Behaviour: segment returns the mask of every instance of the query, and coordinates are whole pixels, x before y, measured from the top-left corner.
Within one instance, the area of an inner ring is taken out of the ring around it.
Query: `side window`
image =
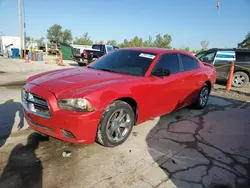
[[[250,61],[250,52],[246,53],[245,54],[245,61]]]
[[[200,60],[208,63],[212,63],[214,60],[214,58],[216,54],[216,52],[210,52],[212,53],[208,53],[200,57],[197,56]]]
[[[199,66],[197,60],[191,57],[186,55],[180,54],[183,66],[184,71],[194,70],[198,68],[199,68]]]
[[[250,61],[250,52],[236,52],[236,61]]]
[[[108,54],[110,52],[113,51],[113,47],[111,46],[106,46],[106,50]]]
[[[170,74],[172,74],[180,72],[179,62],[177,54],[165,54],[163,55],[162,55],[156,64],[153,70],[154,71],[160,68],[168,69],[170,70]]]

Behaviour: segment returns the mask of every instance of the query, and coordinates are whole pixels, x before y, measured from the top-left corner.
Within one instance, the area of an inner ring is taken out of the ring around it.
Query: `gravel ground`
[[[243,101],[250,102],[250,84],[243,88],[238,88],[232,87],[230,91],[226,91],[226,84],[221,83],[217,83],[216,85],[215,83],[214,89],[212,91],[212,95],[221,97],[226,98],[238,100]]]

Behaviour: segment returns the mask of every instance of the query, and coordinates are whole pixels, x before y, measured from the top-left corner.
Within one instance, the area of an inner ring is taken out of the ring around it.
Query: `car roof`
[[[126,48],[121,48],[124,49],[130,50],[141,51],[151,53],[155,53],[159,54],[164,53],[179,53],[186,54],[190,55],[191,54],[187,52],[182,50],[176,50],[175,48],[175,50],[163,48],[147,47],[130,47]]]
[[[250,48],[213,48],[206,50],[206,52],[213,51],[221,50],[222,51],[228,51],[243,52],[250,52]]]

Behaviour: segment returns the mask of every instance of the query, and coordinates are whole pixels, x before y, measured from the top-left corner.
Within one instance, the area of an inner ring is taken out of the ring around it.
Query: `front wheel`
[[[194,105],[195,107],[195,108],[199,109],[203,109],[206,105],[207,104],[210,93],[210,89],[208,85],[206,84],[204,84],[200,91],[199,96]]]
[[[134,125],[135,119],[135,115],[133,110],[131,106],[125,102],[121,101],[118,100],[108,106],[105,111],[99,123],[99,124],[96,137],[96,141],[101,144],[107,147],[112,147],[117,146],[123,143],[129,136],[131,132]]]

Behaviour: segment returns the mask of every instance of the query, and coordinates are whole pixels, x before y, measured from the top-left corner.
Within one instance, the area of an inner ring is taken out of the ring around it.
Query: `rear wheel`
[[[245,86],[246,86],[249,81],[249,76],[244,72],[238,71],[234,73],[233,77],[232,86],[239,88],[241,88]]]
[[[132,130],[135,120],[135,115],[133,110],[131,106],[125,102],[121,101],[118,100],[108,106],[103,115],[99,123],[99,124],[96,137],[96,141],[101,144],[107,147],[112,147],[117,146],[123,143],[129,136]]]
[[[194,107],[198,109],[203,109],[206,105],[207,104],[210,93],[210,89],[212,89],[207,85],[209,84],[204,84],[200,91],[199,96],[195,103],[194,102]]]
[[[87,64],[78,62],[79,67],[80,66],[83,66]]]
[[[79,66],[86,66],[87,64],[87,60],[82,58],[80,58],[77,62]]]

